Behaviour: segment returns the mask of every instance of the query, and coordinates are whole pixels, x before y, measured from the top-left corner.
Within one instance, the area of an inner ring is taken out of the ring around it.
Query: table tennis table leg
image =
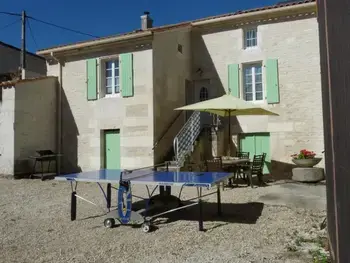
[[[160,186],[159,188],[159,192],[160,196],[170,196],[171,194],[171,186]]]
[[[71,196],[71,221],[72,221],[76,220],[77,210],[77,200],[76,193],[78,182],[75,182],[75,186],[73,186],[73,181],[71,181],[71,187],[72,191]]]
[[[77,202],[76,193],[74,190],[71,195],[71,221],[72,221],[76,220],[77,208]]]
[[[112,186],[111,188],[111,183],[108,183],[107,186],[106,200],[107,202],[107,209],[109,209],[110,211],[111,205],[111,190]]]
[[[199,231],[204,231],[203,222],[203,215],[202,194],[202,189],[201,187],[197,187],[198,198],[199,214],[199,220],[198,218],[199,226]]]
[[[222,214],[221,201],[221,196],[220,185],[218,185],[217,188],[217,209],[218,209],[217,211],[219,216],[223,215]]]

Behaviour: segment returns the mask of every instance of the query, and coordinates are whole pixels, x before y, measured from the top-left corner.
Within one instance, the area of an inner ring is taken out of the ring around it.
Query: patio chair
[[[206,172],[221,172],[225,171],[222,164],[222,160],[221,156],[219,157],[214,157],[213,159],[209,160],[205,160],[205,168]],[[223,181],[222,186],[222,190],[224,190],[224,186],[225,184]]]
[[[262,177],[263,175],[263,169],[266,156],[266,153],[264,153],[260,155],[254,155],[253,161],[250,165],[245,167],[243,165],[242,170],[243,174],[247,176],[250,185],[253,189],[252,175],[257,175],[259,182],[261,185],[264,184]]]
[[[250,152],[237,152],[236,154],[236,158],[237,157],[241,159],[249,159]]]
[[[235,174],[236,174],[235,179],[241,179],[246,180],[246,178],[243,173],[243,168],[248,166],[249,165],[249,161],[248,163],[244,163],[238,164],[236,169]],[[242,152],[238,151],[236,154],[236,158],[237,157],[240,159],[249,159],[250,152]]]
[[[223,171],[222,165],[222,161],[221,157],[215,157],[211,160],[205,160],[205,165],[207,173],[208,172],[219,172]]]

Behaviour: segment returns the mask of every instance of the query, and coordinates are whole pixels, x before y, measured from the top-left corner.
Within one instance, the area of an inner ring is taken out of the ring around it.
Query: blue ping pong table
[[[66,181],[70,181],[72,190],[71,197],[71,220],[75,221],[77,213],[77,198],[92,204],[97,205],[77,194],[77,190],[78,182],[93,182],[97,183],[104,196],[108,212],[105,214],[104,226],[110,228],[116,226],[116,222],[125,225],[141,225],[141,229],[145,232],[149,232],[152,228],[152,221],[158,217],[178,210],[185,209],[191,206],[198,205],[199,209],[198,221],[199,223],[199,230],[203,232],[203,206],[202,208],[203,197],[211,195],[216,193],[218,214],[221,215],[221,201],[219,184],[224,181],[230,178],[233,174],[222,172],[191,172],[169,171],[167,167],[164,171],[157,171],[157,166],[132,170],[108,170],[106,169],[56,176],[54,180]],[[193,187],[197,188],[197,197],[187,200],[181,200],[181,193],[184,187]],[[145,198],[132,194],[131,190],[131,186],[137,184],[146,186],[149,198]],[[169,209],[160,213],[151,216],[147,216],[150,210],[157,207],[161,207],[170,203],[175,204],[175,208]],[[146,201],[145,208],[135,211],[132,208],[132,196]],[[117,190],[117,202],[116,209],[111,210],[111,193],[112,189]],[[178,197],[171,194],[171,186],[181,187],[180,192]],[[202,188],[210,189],[216,186],[216,191],[203,195]],[[107,184],[106,192],[102,186],[102,183]],[[153,195],[158,188],[159,194]],[[190,201],[194,202],[189,204],[183,204]],[[150,186],[154,187],[151,192]]]

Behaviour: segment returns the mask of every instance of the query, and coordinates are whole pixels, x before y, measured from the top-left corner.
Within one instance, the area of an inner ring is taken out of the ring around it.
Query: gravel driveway
[[[49,180],[43,182],[39,180],[16,180],[0,179],[0,236],[0,262],[31,262],[65,262],[130,262],[189,262],[194,263],[219,262],[312,262],[309,254],[298,252],[295,248],[291,248],[291,244],[298,233],[318,232],[316,228],[321,221],[325,211],[270,205],[259,202],[259,197],[268,194],[271,186],[252,189],[247,187],[228,189],[222,192],[222,199],[224,216],[219,219],[216,215],[215,195],[211,196],[204,207],[206,232],[198,232],[197,208],[175,213],[168,217],[160,219],[157,229],[150,233],[143,233],[141,229],[124,226],[107,230],[103,225],[103,211],[99,208],[78,200],[78,221],[70,222],[70,187],[68,183]],[[79,183],[78,194],[103,206],[103,200],[96,184]],[[145,186],[134,186],[133,193],[146,196]],[[195,196],[195,189],[185,189],[183,195],[187,198]]]

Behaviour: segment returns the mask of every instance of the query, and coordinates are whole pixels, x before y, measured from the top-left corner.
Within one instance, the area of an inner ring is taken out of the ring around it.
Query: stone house
[[[3,75],[9,75],[15,73],[20,73],[20,64],[21,50],[16,47],[0,41],[0,77],[0,81],[7,80],[2,78],[1,77]],[[42,76],[46,76],[47,72],[46,71],[46,62],[44,58],[35,54],[30,52],[26,52],[26,69],[25,78],[32,78]]]
[[[234,118],[231,129],[234,134],[232,139],[237,150],[249,151],[251,155],[266,151],[267,157],[266,173],[284,172],[291,163],[290,155],[305,147],[320,153],[323,149],[323,134],[318,29],[316,14],[316,4],[314,0],[305,0],[216,16],[167,26],[153,27],[149,12],[141,16],[141,29],[120,35],[44,49],[36,52],[47,59],[48,75],[57,76],[61,87],[59,94],[60,117],[57,133],[61,139],[59,151],[63,153],[62,171],[89,170],[104,168],[136,168],[150,166],[171,157],[174,138],[188,125],[192,114],[173,111],[177,107],[228,93],[254,103],[260,103],[278,112],[280,116],[249,116]],[[222,124],[210,134],[213,155],[221,155],[225,147],[226,121],[221,119]],[[198,138],[192,138],[190,145]]]

